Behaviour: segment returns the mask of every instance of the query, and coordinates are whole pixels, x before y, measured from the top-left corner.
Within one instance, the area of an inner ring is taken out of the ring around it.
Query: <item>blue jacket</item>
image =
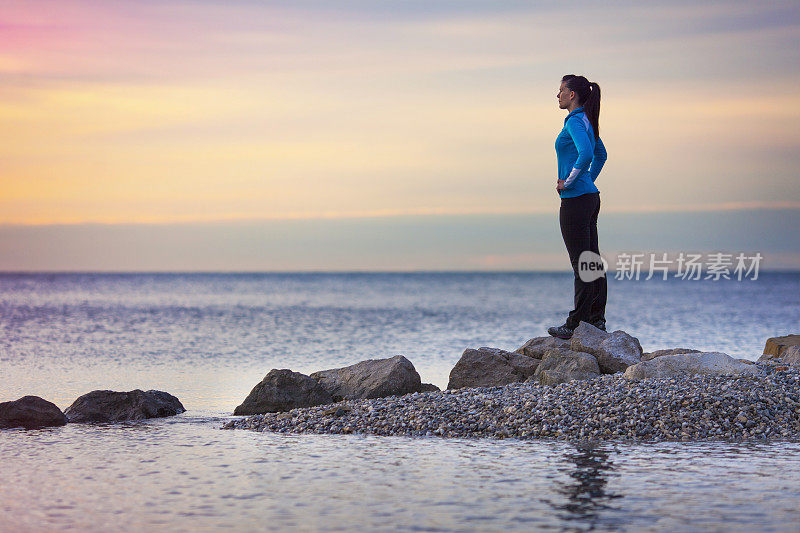
[[[569,198],[599,191],[594,183],[603,166],[607,159],[607,153],[602,140],[598,138],[595,143],[594,130],[584,112],[584,107],[579,107],[567,115],[564,121],[564,127],[557,137],[555,145],[558,165],[558,179],[566,180],[573,168],[578,168],[582,170],[570,185],[560,192],[560,198]]]

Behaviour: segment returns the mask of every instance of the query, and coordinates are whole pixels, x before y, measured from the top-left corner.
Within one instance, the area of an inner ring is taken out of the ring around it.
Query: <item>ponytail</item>
[[[562,77],[562,82],[566,82],[566,87],[577,93],[579,105],[584,106],[584,111],[594,131],[595,141],[599,140],[599,120],[601,93],[599,85],[595,82],[590,82],[583,76],[578,76],[569,74]]]
[[[594,130],[595,141],[599,140],[599,118],[601,94],[599,85],[594,82],[590,82],[590,92],[584,104],[584,111],[588,119]]]

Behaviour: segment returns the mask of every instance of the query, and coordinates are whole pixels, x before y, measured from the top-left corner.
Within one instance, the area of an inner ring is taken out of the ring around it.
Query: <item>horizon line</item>
[[[349,220],[356,219],[425,216],[505,215],[523,215],[552,214],[557,212],[558,208],[488,210],[480,209],[422,208],[418,209],[393,209],[341,212],[330,211],[309,213],[298,212],[275,215],[228,215],[205,217],[189,216],[155,217],[132,219],[57,220],[24,222],[0,221],[0,227],[78,226],[83,225],[155,225],[242,222],[255,222],[301,220]],[[724,202],[716,204],[654,205],[644,205],[636,207],[613,207],[602,210],[607,214],[675,213],[688,212],[692,213],[755,210],[800,210],[800,201],[778,201],[772,202],[752,201],[750,202]]]

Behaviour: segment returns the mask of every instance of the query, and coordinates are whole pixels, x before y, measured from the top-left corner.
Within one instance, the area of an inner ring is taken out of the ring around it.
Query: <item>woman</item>
[[[550,335],[567,340],[582,320],[605,331],[605,308],[607,296],[607,286],[604,270],[601,276],[588,282],[582,281],[579,271],[579,258],[585,250],[599,255],[597,227],[597,221],[600,205],[599,191],[594,183],[607,158],[607,153],[599,134],[600,89],[598,83],[590,82],[583,76],[567,75],[562,78],[557,96],[560,108],[569,111],[564,123],[564,127],[556,139],[558,170],[557,190],[561,198],[560,217],[561,232],[570,258],[574,274],[574,308],[569,314],[564,325],[547,329]]]

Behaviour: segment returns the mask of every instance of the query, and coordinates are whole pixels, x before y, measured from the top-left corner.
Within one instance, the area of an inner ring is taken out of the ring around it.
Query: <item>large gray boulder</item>
[[[581,322],[574,331],[569,344],[572,350],[591,354],[595,357],[602,373],[609,374],[623,371],[628,367],[640,362],[643,352],[638,339],[621,330],[610,333],[605,332],[585,322]]]
[[[383,359],[362,361],[353,365],[346,367],[315,372],[310,377],[314,379],[337,401],[344,399],[353,399],[376,398],[400,395],[422,391],[422,385],[420,377],[413,365],[408,359],[401,355]]]
[[[252,390],[240,406],[235,407],[234,415],[248,415],[287,411],[295,408],[316,406],[335,402],[333,397],[314,379],[306,375],[286,369],[272,369]]]
[[[544,385],[554,385],[571,381],[591,379],[600,375],[600,369],[596,358],[588,353],[573,350],[565,346],[558,346],[547,351],[542,359],[530,381],[536,381]]]
[[[685,348],[676,348],[670,349],[657,350],[653,352],[647,353],[643,353],[641,360],[646,361],[654,359],[661,356],[681,354],[688,353],[699,353],[702,351],[693,349]]]
[[[55,404],[36,396],[26,396],[17,400],[0,403],[0,428],[22,427],[29,429],[52,426],[64,426],[68,421],[66,416]]]
[[[186,411],[180,401],[175,397],[165,392],[155,390],[143,391],[138,389],[133,391],[121,392],[105,390],[96,390],[79,397],[64,413],[71,422],[112,422],[172,416]]]
[[[624,374],[626,379],[637,380],[652,378],[668,378],[684,376],[708,375],[757,374],[758,370],[754,364],[741,361],[720,352],[698,352],[663,356],[628,367]]]
[[[517,353],[540,360],[542,359],[546,351],[552,348],[562,346],[569,347],[571,341],[550,336],[546,337],[538,337],[530,339],[522,346],[514,351]]]
[[[478,349],[466,349],[459,360],[451,371],[447,388],[452,389],[500,386],[524,381],[535,372],[540,360],[525,355],[496,348],[482,347]]]

